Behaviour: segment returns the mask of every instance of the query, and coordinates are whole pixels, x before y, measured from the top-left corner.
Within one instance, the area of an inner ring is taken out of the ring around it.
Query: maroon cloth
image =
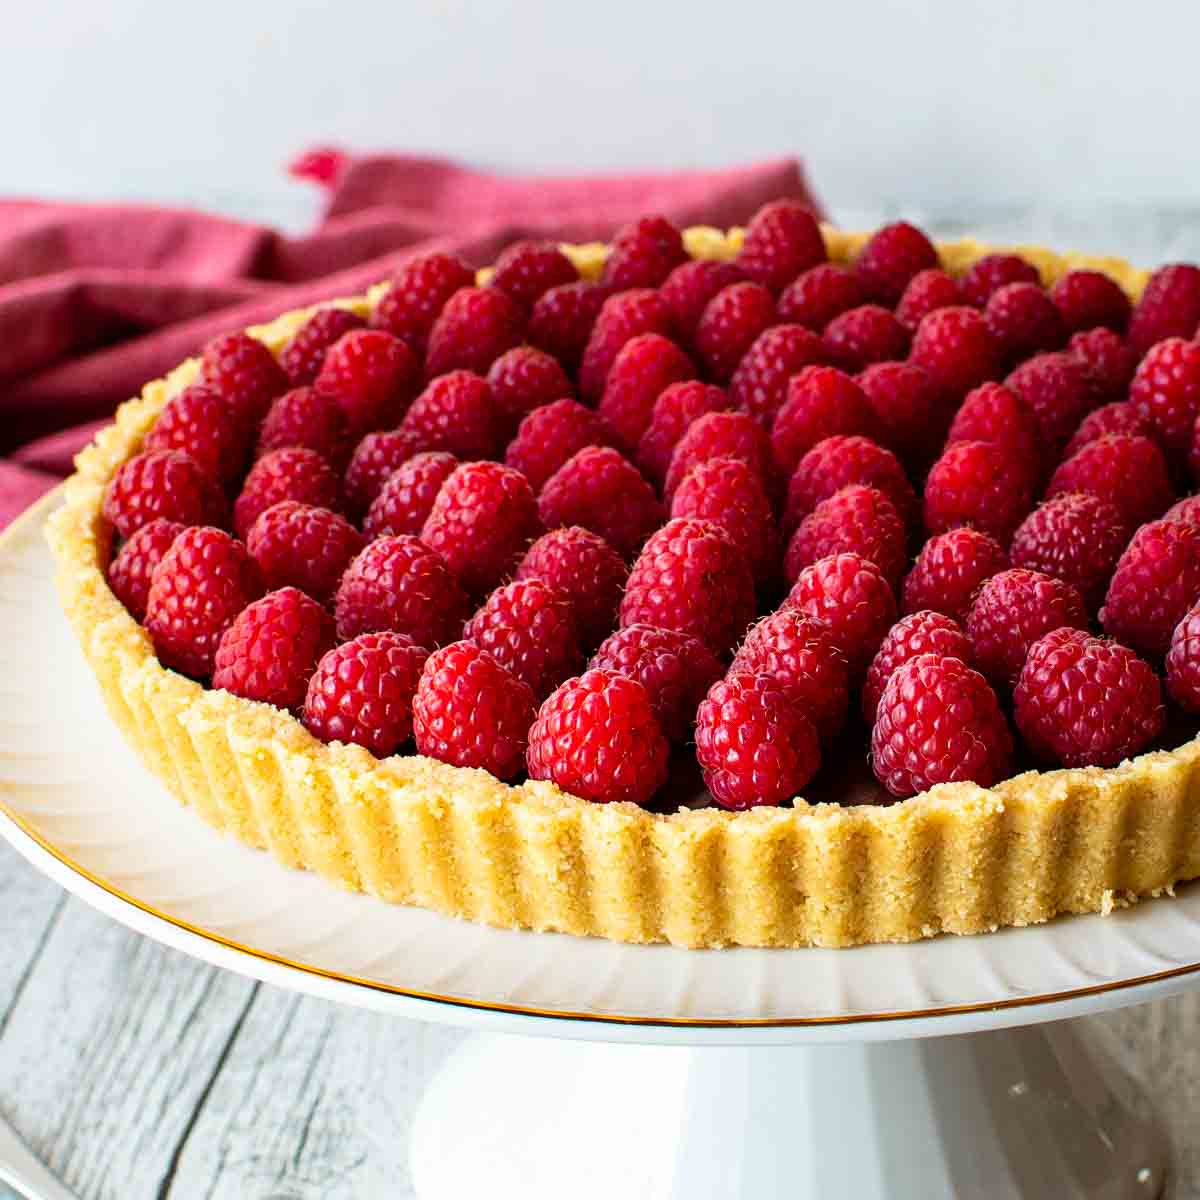
[[[538,235],[577,241],[607,238],[623,222],[646,212],[661,212],[682,226],[701,223],[723,226],[744,222],[762,202],[787,195],[818,208],[797,161],[787,159],[714,171],[673,172],[654,175],[547,178],[500,176],[437,160],[399,155],[348,156],[322,149],[297,160],[292,173],[322,182],[329,190],[326,213],[313,233],[293,238],[265,227],[192,211],[137,205],[77,204],[18,199],[0,200],[0,457],[0,527],[71,469],[71,459],[120,402],[197,350],[211,337],[323,299],[361,291],[389,274],[408,256],[432,248],[451,249],[482,266],[513,238]]]

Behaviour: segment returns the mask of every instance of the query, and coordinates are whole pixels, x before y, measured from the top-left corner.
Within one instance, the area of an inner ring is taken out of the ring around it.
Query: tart
[[[970,239],[936,244],[902,223],[872,235],[841,233],[776,204],[743,230],[687,229],[648,219],[604,245],[517,248],[474,280],[456,263],[423,263],[428,277],[287,315],[246,332],[279,362],[279,380],[232,341],[220,371],[191,359],[129,401],[83,453],[47,528],[64,608],[121,733],[172,794],[215,828],[345,888],[498,926],[685,946],[847,946],[987,931],[1113,908],[1200,875],[1200,744],[1194,738],[1193,656],[1200,658],[1200,619],[1114,604],[1112,589],[1144,590],[1146,561],[1197,561],[1186,499],[1178,520],[1158,521],[1184,472],[1196,411],[1123,403],[1137,359],[1174,378],[1198,318],[1196,280],[1028,246],[1001,252]],[[559,593],[516,564],[544,525],[585,526],[633,564],[619,619],[575,596],[575,641],[554,642]],[[823,675],[821,638],[805,644],[804,697],[771,674],[771,642],[799,605],[777,576],[817,590],[847,568],[891,606],[877,632],[828,636],[837,660]],[[417,639],[353,618],[343,571],[389,538],[449,576]],[[315,677],[341,679],[335,655],[365,638],[401,696],[392,740],[358,710],[317,713]],[[154,604],[190,611],[169,571],[218,556],[227,615],[216,650],[179,643]],[[256,531],[287,507],[344,512],[321,529],[332,558],[298,563],[255,551]],[[496,705],[487,768],[453,765],[475,713],[454,701],[456,682],[484,673]],[[184,511],[156,509],[121,470],[150,445],[183,475]],[[633,662],[649,643],[669,655],[682,637],[694,672],[671,696]],[[958,721],[939,761],[913,759],[913,713],[934,702],[936,734]],[[669,569],[697,554],[715,567],[677,620]],[[258,439],[251,483],[236,438],[215,437],[213,391]],[[954,594],[924,537],[944,535],[943,559],[997,557]],[[602,705],[622,765],[597,784],[590,716]],[[159,545],[145,580],[116,553],[155,514]],[[513,388],[495,364],[535,328],[543,354]],[[255,676],[254,639],[273,621],[289,632],[283,657]],[[1081,723],[1072,688],[1139,711]],[[1018,408],[1037,417],[1029,442],[1010,418],[1014,363],[1028,384]],[[454,518],[475,503],[505,516],[465,537]],[[617,295],[629,324],[605,341],[596,314]],[[536,480],[537,510],[504,489],[514,472]],[[475,423],[482,377],[491,379],[491,441]],[[499,654],[520,606],[537,634]],[[803,422],[829,398],[827,436],[814,440]],[[1085,399],[1044,380],[1053,371],[1086,381]],[[507,446],[509,469],[473,470]],[[537,307],[548,286],[559,290],[561,313]],[[675,388],[659,425],[648,402]],[[837,425],[866,398],[861,427]],[[336,421],[312,394],[339,396]],[[1094,558],[1074,552],[1081,521]],[[314,386],[276,403],[291,379]],[[973,760],[960,737],[988,743]]]

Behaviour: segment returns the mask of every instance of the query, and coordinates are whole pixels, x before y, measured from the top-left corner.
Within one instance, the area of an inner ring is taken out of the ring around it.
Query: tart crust
[[[1148,753],[1118,767],[1028,772],[990,788],[950,783],[891,806],[796,805],[731,813],[713,808],[656,814],[626,803],[596,805],[574,798],[547,782],[506,785],[484,771],[456,768],[416,755],[378,760],[358,746],[319,743],[287,712],[204,687],[159,665],[148,637],[106,585],[112,533],[100,514],[104,487],[118,465],[134,453],[167,400],[196,377],[194,358],[145,388],[79,456],[62,505],[46,523],[62,601],[112,716],[133,748],[176,798],[212,825],[294,867],[311,869],[348,889],[493,925],[685,946],[840,946],[914,940],[946,932],[968,934],[1041,922],[1063,913],[1102,912],[1200,875],[1200,737],[1173,751]],[[1038,266],[1045,284],[1079,266],[1104,270],[1136,300],[1148,275],[1118,259],[1065,255],[1025,245],[1014,249]],[[692,257],[730,258],[741,245],[741,230],[689,229],[684,238]],[[969,239],[937,244],[943,265],[956,274],[994,248]],[[249,331],[277,352],[313,310],[306,308]],[[849,260],[867,237],[824,228],[831,260]],[[596,244],[564,247],[585,276],[599,272],[606,248]],[[366,314],[382,286],[364,296],[335,302]]]

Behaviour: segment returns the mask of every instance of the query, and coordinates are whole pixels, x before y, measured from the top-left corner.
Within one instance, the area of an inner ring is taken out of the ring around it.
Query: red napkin
[[[320,149],[293,163],[292,174],[321,182],[329,191],[326,213],[314,232],[300,237],[204,213],[147,206],[0,200],[0,457],[0,527],[71,469],[71,459],[120,402],[197,350],[211,337],[323,299],[358,292],[389,275],[407,256],[434,247],[451,249],[482,266],[513,238],[536,235],[580,241],[605,238],[625,221],[647,212],[661,212],[681,226],[700,223],[724,226],[743,222],[766,200],[792,196],[819,210],[798,162],[788,159],[715,171],[686,171],[654,175],[547,178],[500,176],[433,159],[396,155],[348,156]]]

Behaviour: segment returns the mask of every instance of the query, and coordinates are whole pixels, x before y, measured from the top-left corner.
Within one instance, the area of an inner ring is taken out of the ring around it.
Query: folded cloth
[[[579,241],[606,238],[621,224],[645,212],[661,212],[681,226],[702,223],[724,226],[742,222],[765,201],[786,195],[819,209],[797,160],[786,159],[713,171],[684,171],[650,175],[551,178],[500,176],[440,160],[402,155],[351,156],[322,148],[295,161],[292,173],[322,183],[328,190],[325,214],[313,233],[293,238],[268,228],[199,212],[150,206],[0,200],[0,456],[0,527],[71,469],[71,459],[119,404],[220,333],[266,320],[281,312],[363,289],[387,276],[410,255],[436,248],[451,250],[482,266],[512,239],[532,235]]]

